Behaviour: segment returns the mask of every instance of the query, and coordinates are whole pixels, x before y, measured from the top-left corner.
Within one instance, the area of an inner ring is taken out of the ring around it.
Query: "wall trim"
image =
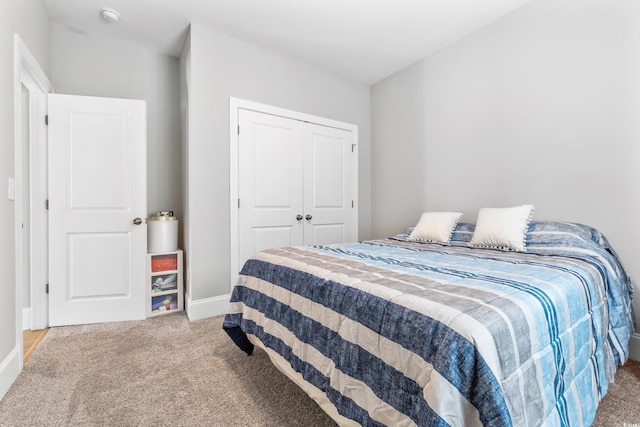
[[[185,310],[190,321],[198,320],[210,317],[224,315],[229,311],[229,303],[231,294],[195,300],[191,300],[191,296],[188,294],[185,302]]]
[[[9,389],[20,373],[22,368],[19,348],[16,346],[2,362],[0,365],[0,399],[2,399]]]
[[[634,333],[631,337],[629,344],[629,358],[634,359],[632,360],[640,361],[640,334],[636,333]]]

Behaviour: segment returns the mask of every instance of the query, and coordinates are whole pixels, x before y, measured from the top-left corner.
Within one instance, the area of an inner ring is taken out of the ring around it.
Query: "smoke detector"
[[[102,17],[105,21],[109,23],[113,23],[117,22],[120,18],[120,14],[115,10],[110,8],[105,8],[100,9],[100,13]]]

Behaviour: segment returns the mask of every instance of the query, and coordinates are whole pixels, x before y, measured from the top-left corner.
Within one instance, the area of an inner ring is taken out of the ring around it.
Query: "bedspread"
[[[528,236],[529,245],[527,253],[471,248],[465,238],[465,224],[457,227],[458,239],[447,245],[408,241],[408,232],[391,238],[346,244],[266,250],[246,263],[231,296],[232,307],[222,326],[250,354],[251,346],[243,334],[252,334],[287,360],[306,381],[324,392],[340,414],[363,425],[424,426],[456,425],[463,426],[585,426],[592,423],[599,400],[604,396],[618,366],[626,361],[629,338],[633,330],[630,284],[616,257],[599,235],[576,245],[559,232],[534,224]],[[545,234],[545,240],[536,245],[536,233]]]

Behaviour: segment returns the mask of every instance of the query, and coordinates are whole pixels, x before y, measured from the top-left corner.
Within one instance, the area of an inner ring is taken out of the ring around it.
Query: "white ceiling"
[[[119,39],[146,46],[164,54],[180,56],[188,24],[193,22],[248,42],[316,66],[361,83],[372,84],[478,29],[521,6],[531,0],[42,0],[52,16],[53,21],[76,31]],[[99,13],[102,7],[109,7],[118,11],[122,17],[118,23],[110,24],[102,20]]]

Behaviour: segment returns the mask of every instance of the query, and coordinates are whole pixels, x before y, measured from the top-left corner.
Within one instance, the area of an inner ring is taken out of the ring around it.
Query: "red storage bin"
[[[151,262],[151,271],[154,272],[170,271],[178,269],[178,263],[177,254],[172,254],[168,255],[163,255],[153,256]]]

